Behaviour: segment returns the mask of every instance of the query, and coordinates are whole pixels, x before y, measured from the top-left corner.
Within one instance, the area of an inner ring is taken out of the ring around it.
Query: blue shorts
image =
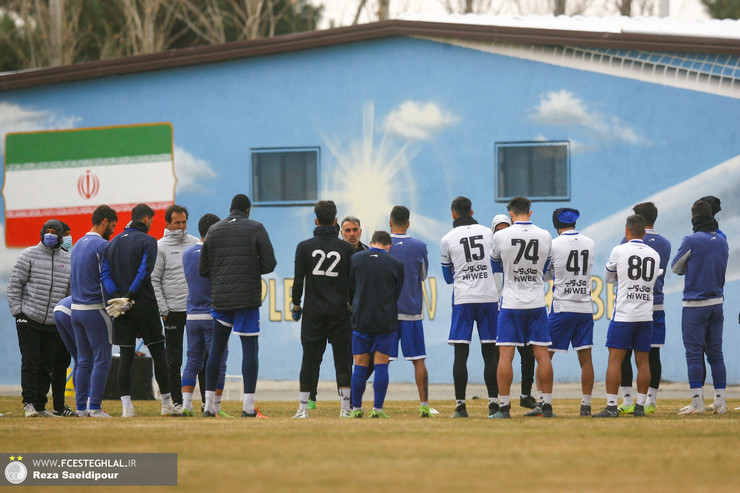
[[[606,347],[610,348],[648,352],[650,351],[651,344],[653,321],[629,322],[617,322],[612,320],[609,325],[607,336]]]
[[[367,354],[375,352],[381,353],[387,355],[392,355],[395,347],[396,353],[398,343],[397,336],[395,331],[386,333],[375,334],[353,331],[352,344],[352,354],[355,355]]]
[[[412,360],[425,359],[426,355],[423,328],[422,320],[416,320],[412,321],[399,319],[396,332],[397,342],[394,346],[394,353],[389,355],[393,361],[398,358],[398,342],[399,340],[403,354],[405,360]]]
[[[560,312],[558,313],[549,313],[548,322],[549,333],[552,343],[549,350],[553,352],[567,352],[570,344],[576,351],[593,347],[593,330],[594,326],[593,315],[589,313]]]
[[[665,313],[664,309],[659,311],[653,311],[653,329],[651,343],[651,347],[661,347],[665,345],[666,331],[665,317]]]
[[[472,336],[473,324],[475,322],[477,326],[479,337],[481,343],[495,343],[497,339],[497,331],[498,303],[476,303],[453,305],[452,312],[451,328],[448,340],[448,344],[455,344],[459,343],[470,344]]]
[[[214,309],[211,310],[211,316],[222,325],[232,328],[234,333],[240,336],[259,336],[260,329],[259,326],[259,308],[243,308],[245,309],[231,310],[221,312]]]
[[[540,308],[526,309],[501,309],[499,313],[498,324],[498,336],[497,345],[502,346],[521,346],[528,345],[549,346],[551,342],[549,334],[547,316],[547,311],[545,307]]]

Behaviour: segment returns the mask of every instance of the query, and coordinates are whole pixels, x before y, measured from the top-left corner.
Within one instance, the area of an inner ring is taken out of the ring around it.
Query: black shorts
[[[350,315],[347,311],[346,313],[326,315],[311,315],[302,317],[301,336],[301,342],[316,342],[326,340],[331,344],[340,344],[349,345],[351,340]]]
[[[137,301],[129,311],[114,320],[113,333],[113,344],[121,346],[135,346],[136,338],[138,337],[142,338],[147,346],[156,343],[165,341],[162,323],[159,313],[158,307],[155,301],[144,299]]]

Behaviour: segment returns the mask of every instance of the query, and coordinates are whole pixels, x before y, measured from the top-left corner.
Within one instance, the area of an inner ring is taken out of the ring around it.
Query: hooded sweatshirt
[[[183,266],[183,251],[199,242],[198,238],[188,234],[186,229],[178,230],[165,229],[163,238],[158,241],[158,248],[156,261],[151,277],[160,314],[166,316],[170,311],[177,312],[186,312],[187,308],[188,289]]]

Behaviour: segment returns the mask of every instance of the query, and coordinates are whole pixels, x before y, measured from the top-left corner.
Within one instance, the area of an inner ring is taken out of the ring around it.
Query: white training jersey
[[[660,268],[660,255],[641,240],[634,239],[628,242],[615,247],[612,251],[608,262],[606,266],[605,279],[608,284],[617,284],[617,293],[612,320],[619,322],[637,322],[653,320],[653,292],[655,283],[658,277],[662,272]]]
[[[454,281],[453,286],[453,300],[455,305],[471,303],[486,303],[499,301],[499,295],[494,283],[490,261],[491,245],[493,233],[490,228],[477,224],[470,224],[456,227],[442,238],[440,247],[441,251],[441,262],[443,266],[451,266],[453,270]]]
[[[593,313],[591,295],[591,273],[594,260],[594,243],[591,239],[575,230],[568,230],[552,240],[551,262],[547,278],[553,278],[553,295],[552,308],[553,312]]]
[[[511,227],[501,230],[494,235],[491,257],[494,261],[501,261],[503,265],[504,281],[501,307],[509,309],[527,309],[545,307],[544,283],[543,276],[549,265],[552,239],[549,233],[528,221],[517,221]]]

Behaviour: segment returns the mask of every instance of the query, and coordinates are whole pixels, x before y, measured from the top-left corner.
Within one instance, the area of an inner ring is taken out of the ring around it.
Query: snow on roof
[[[740,40],[740,20],[727,19],[723,20],[693,20],[659,17],[632,17],[622,16],[604,17],[560,16],[482,15],[468,14],[464,15],[456,14],[445,15],[406,13],[396,17],[400,20],[492,26],[606,33],[645,34],[724,38]]]

